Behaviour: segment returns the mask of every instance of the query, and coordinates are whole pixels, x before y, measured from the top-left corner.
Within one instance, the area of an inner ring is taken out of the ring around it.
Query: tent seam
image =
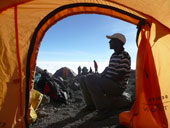
[[[19,48],[19,42],[18,27],[18,17],[17,6],[15,6],[14,9],[14,15],[15,29],[16,43],[16,48],[17,56],[18,68],[20,79],[19,93],[20,103],[20,115],[22,118],[23,114],[23,107],[22,106],[23,102],[22,99],[23,101],[22,96],[22,92],[23,94],[22,89],[22,77],[21,66],[21,62]],[[22,121],[22,127],[24,128],[24,125]]]

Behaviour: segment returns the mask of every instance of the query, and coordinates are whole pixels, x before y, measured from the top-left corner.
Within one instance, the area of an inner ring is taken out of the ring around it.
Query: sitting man
[[[110,49],[114,49],[115,52],[112,55],[109,62],[109,66],[105,68],[105,70],[100,74],[90,74],[82,76],[78,79],[80,83],[81,89],[84,96],[84,99],[86,103],[86,107],[82,110],[96,110],[97,113],[95,117],[95,120],[102,120],[109,117],[113,115],[113,107],[111,104],[111,102],[107,96],[107,95],[115,97],[121,96],[124,91],[126,87],[127,82],[130,75],[131,64],[131,60],[129,54],[124,49],[124,45],[126,41],[126,39],[124,35],[119,33],[117,33],[110,36],[105,36],[109,39]]]

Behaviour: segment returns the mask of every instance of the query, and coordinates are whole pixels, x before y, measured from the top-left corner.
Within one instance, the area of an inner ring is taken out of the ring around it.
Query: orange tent
[[[170,1],[168,0],[123,0],[47,0],[0,0],[0,45],[1,49],[0,54],[0,93],[1,91],[0,100],[0,128],[23,128],[28,127],[28,118],[30,110],[30,102],[35,69],[36,59],[41,41],[45,33],[51,26],[67,16],[78,14],[101,14],[106,15],[124,20],[138,26],[139,33],[138,38],[138,49],[136,73],[136,100],[132,108],[129,112],[124,112],[119,115],[120,123],[128,127],[143,128],[167,128],[170,123],[170,87],[169,89],[170,81],[170,71],[168,70],[170,63]]]

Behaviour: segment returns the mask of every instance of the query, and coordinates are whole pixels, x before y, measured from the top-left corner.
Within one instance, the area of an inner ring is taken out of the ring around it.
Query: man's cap
[[[109,39],[111,39],[116,38],[123,42],[125,44],[126,43],[126,39],[124,35],[120,33],[116,33],[110,36],[108,35],[105,36]]]

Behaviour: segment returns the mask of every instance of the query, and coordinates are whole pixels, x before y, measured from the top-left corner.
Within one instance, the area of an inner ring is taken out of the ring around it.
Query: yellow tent
[[[32,88],[36,63],[36,59],[42,38],[47,30],[58,21],[68,16],[78,14],[102,14],[118,18],[131,23],[137,25],[139,29],[138,44],[138,49],[136,73],[136,100],[132,108],[129,112],[124,112],[119,115],[120,123],[128,127],[143,128],[167,128],[170,123],[170,72],[169,68],[170,62],[170,0],[91,0],[1,0],[0,3],[0,72],[0,128],[23,128],[28,127],[28,123],[31,99],[30,95]]]

